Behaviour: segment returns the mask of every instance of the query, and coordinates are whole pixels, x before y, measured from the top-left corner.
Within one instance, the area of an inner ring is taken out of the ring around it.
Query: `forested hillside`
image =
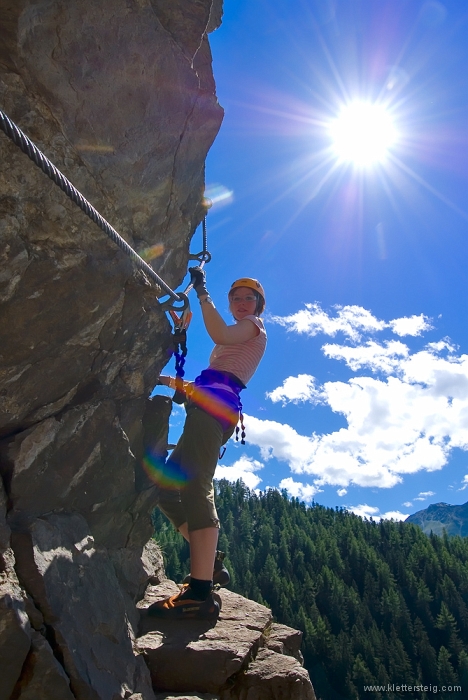
[[[271,607],[277,621],[304,631],[303,654],[319,699],[326,700],[417,698],[457,698],[468,697],[468,539],[426,536],[416,525],[383,521],[379,523],[366,521],[346,511],[329,509],[315,504],[309,507],[274,490],[258,495],[248,490],[242,482],[235,484],[220,480],[217,484],[217,506],[222,525],[219,547],[227,553],[226,562],[232,577],[231,589]],[[156,509],[154,516],[156,538],[164,549],[167,575],[179,582],[188,571],[188,547]],[[404,686],[428,686],[427,691],[402,690]],[[363,690],[368,685],[385,686],[385,691]],[[454,689],[444,693],[441,686]]]

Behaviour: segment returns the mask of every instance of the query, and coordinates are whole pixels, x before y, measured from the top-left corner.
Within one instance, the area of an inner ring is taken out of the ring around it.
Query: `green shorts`
[[[224,430],[219,421],[192,403],[189,403],[183,433],[169,460],[179,466],[186,478],[185,486],[177,490],[160,489],[158,505],[161,510],[169,519],[177,529],[187,521],[189,531],[213,527],[219,528],[219,520],[214,501],[213,480],[221,446],[226,443],[234,431],[234,426]]]

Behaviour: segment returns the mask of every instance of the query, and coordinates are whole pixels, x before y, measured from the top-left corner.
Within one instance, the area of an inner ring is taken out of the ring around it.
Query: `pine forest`
[[[275,620],[303,632],[303,656],[319,700],[383,700],[440,697],[460,700],[468,696],[468,539],[424,534],[418,526],[402,522],[365,520],[345,510],[326,508],[314,503],[310,507],[275,490],[258,493],[251,491],[240,481],[234,484],[223,480],[216,482],[216,502],[221,524],[219,548],[226,553],[225,563],[231,574],[230,589],[271,608]],[[154,513],[155,538],[163,550],[168,577],[180,583],[189,570],[189,547],[157,508]]]

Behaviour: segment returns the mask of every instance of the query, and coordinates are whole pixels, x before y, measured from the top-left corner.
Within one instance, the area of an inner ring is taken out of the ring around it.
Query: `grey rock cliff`
[[[0,574],[2,621],[0,625],[0,698],[83,698],[154,697],[148,669],[134,647],[138,615],[135,606],[149,580],[157,581],[164,576],[160,552],[147,544],[152,534],[150,513],[155,501],[155,488],[138,477],[143,446],[142,423],[150,405],[147,398],[169,356],[170,326],[156,299],[161,294],[104,235],[19,149],[0,134],[0,468],[3,484],[0,519]],[[207,34],[220,20],[220,4],[209,1],[176,4],[169,14],[162,3],[139,0],[104,0],[99,3],[57,0],[0,0],[0,106],[137,251],[155,245],[154,269],[175,288],[185,275],[191,238],[203,215],[204,161],[224,115],[215,95]],[[166,401],[156,406],[161,420],[167,419],[170,407]]]
[[[147,589],[165,580],[161,554],[152,537],[150,514],[156,500],[156,489],[142,471],[141,460],[148,437],[158,439],[158,426],[168,420],[171,408],[168,398],[147,399],[170,355],[170,325],[157,300],[161,293],[129,260],[4,134],[0,133],[0,540],[0,700],[118,700],[155,700],[151,673],[140,645],[140,614],[136,605]],[[98,4],[82,0],[0,0],[0,106],[133,247],[149,254],[154,269],[174,289],[185,277],[191,239],[205,212],[203,202],[205,157],[221,124],[223,112],[216,98],[207,33],[221,24],[221,0],[102,0]]]

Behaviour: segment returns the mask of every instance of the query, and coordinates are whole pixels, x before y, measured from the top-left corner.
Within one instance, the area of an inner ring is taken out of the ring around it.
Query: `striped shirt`
[[[244,318],[250,319],[260,330],[260,333],[254,337],[244,342],[228,345],[216,345],[211,354],[208,368],[217,370],[221,372],[228,372],[234,375],[246,385],[250,380],[255,372],[262,358],[265,351],[267,339],[265,328],[261,319],[253,315],[249,315]]]

